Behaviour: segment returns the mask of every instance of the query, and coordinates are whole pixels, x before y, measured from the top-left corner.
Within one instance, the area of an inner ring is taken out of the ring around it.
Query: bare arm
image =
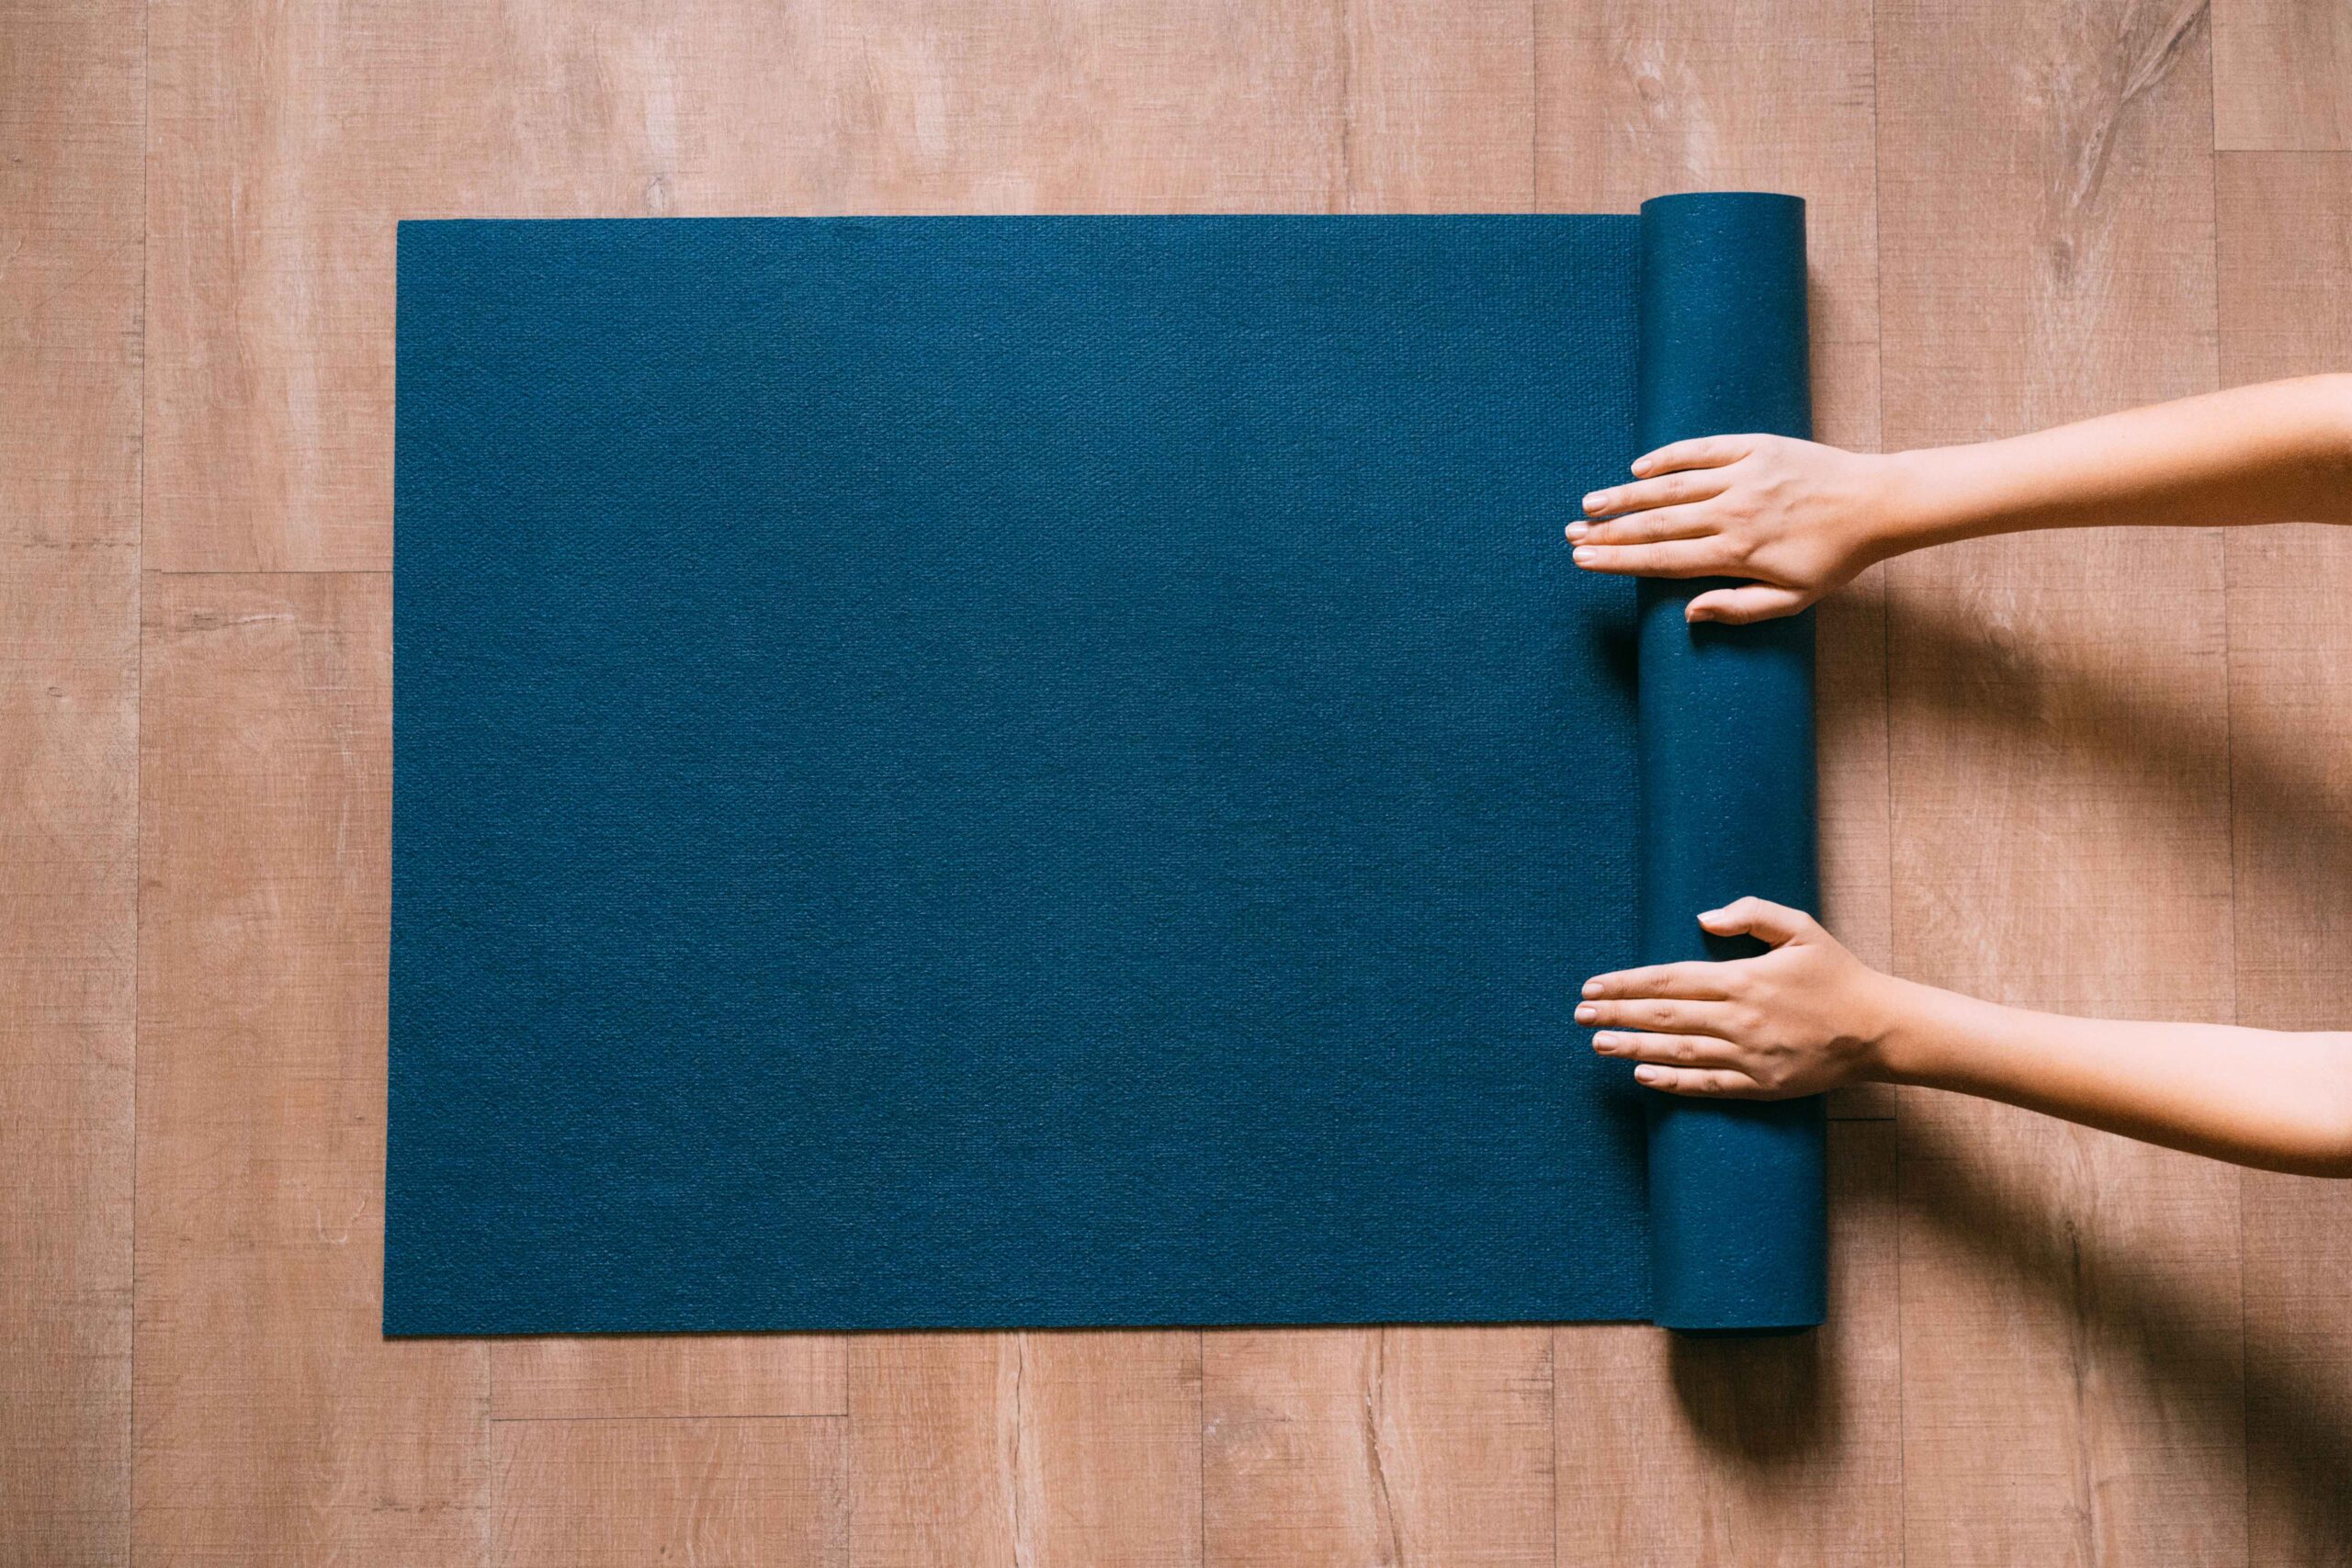
[[[2220,525],[2304,521],[2352,524],[2352,373],[2260,384],[2121,412],[2001,441],[1877,456],[1772,436],[1727,434],[1678,443],[1635,459],[1634,481],[1585,497],[1588,520],[1568,525],[1577,564],[1595,571],[1671,577],[1727,576],[1751,579],[1747,586],[1711,591],[1691,601],[1690,618],[1745,622],[1793,613],[1842,584],[1874,561],[1928,545],[2000,532],[2104,525]]]
[[[1873,1078],[1971,1093],[2133,1137],[2247,1165],[2309,1175],[2352,1177],[2352,1032],[2280,1032],[2221,1025],[2086,1020],[2008,1008],[1885,976],[1865,966],[1804,913],[1751,897],[1699,918],[1716,934],[1752,933],[1773,946],[1756,959],[1662,965],[1598,976],[1587,985],[1577,1021],[1600,1027],[1593,1045],[1601,1055],[1638,1064],[1635,1077],[1668,1093],[1774,1100]]]

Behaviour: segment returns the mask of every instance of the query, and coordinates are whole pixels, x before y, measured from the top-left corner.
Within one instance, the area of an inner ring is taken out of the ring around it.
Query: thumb
[[[1690,622],[1717,622],[1729,625],[1741,625],[1789,615],[1803,609],[1806,602],[1802,594],[1793,590],[1771,584],[1754,583],[1734,588],[1712,590],[1695,596],[1686,607],[1686,619]]]
[[[1703,929],[1718,936],[1750,934],[1776,947],[1792,940],[1820,931],[1816,921],[1801,910],[1753,897],[1745,897],[1722,908],[1702,912],[1698,918]]]

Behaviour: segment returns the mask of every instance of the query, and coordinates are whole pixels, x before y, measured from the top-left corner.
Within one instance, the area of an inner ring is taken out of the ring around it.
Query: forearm
[[[2283,1032],[2218,1025],[2088,1020],[2027,1011],[1894,979],[1889,982],[1887,1020],[1879,1046],[1880,1077],[1978,1095],[2143,1140],[2267,1168],[2326,1176],[2352,1176],[2352,1034]]]
[[[2301,521],[2352,523],[2352,375],[2333,375],[2262,384],[2130,411],[2000,441],[1893,454],[1885,460],[1888,495],[1868,554],[1878,558],[1928,545],[2000,532],[2117,524],[2191,525]]]

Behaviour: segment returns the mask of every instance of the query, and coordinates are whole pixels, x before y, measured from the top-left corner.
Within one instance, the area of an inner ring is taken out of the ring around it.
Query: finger
[[[1578,1003],[1574,1016],[1579,1025],[1645,1030],[1668,1033],[1700,1033],[1722,1036],[1728,1027],[1728,1008],[1720,1001],[1645,998],[1623,999],[1599,999]]]
[[[1710,468],[1673,473],[1623,486],[1593,491],[1583,498],[1582,508],[1590,517],[1634,513],[1713,498],[1724,492],[1729,481],[1720,469]]]
[[[1593,1048],[1600,1055],[1637,1062],[1677,1066],[1738,1068],[1741,1058],[1738,1047],[1713,1036],[1634,1032],[1602,1032],[1593,1036]]]
[[[1814,919],[1801,910],[1749,896],[1722,908],[1702,912],[1698,919],[1703,929],[1716,935],[1751,934],[1774,946],[1804,935],[1819,933],[1821,929]]]
[[[1720,551],[1712,538],[1620,547],[1580,545],[1571,553],[1577,566],[1596,572],[1658,577],[1681,578],[1717,574],[1723,570]]]
[[[1725,1000],[1729,995],[1720,964],[1700,961],[1643,967],[1595,976],[1585,984],[1581,995],[1587,998],[1662,998],[1702,1000]]]
[[[1645,1064],[1634,1070],[1635,1080],[1645,1087],[1678,1095],[1702,1098],[1747,1099],[1768,1098],[1765,1089],[1744,1073],[1724,1068],[1685,1068]]]
[[[1634,459],[1630,468],[1634,476],[1643,477],[1686,468],[1720,467],[1737,460],[1753,449],[1753,438],[1743,435],[1719,435],[1683,440],[1657,448]]]
[[[1805,607],[1805,597],[1795,591],[1775,585],[1754,583],[1736,588],[1713,590],[1695,596],[1686,607],[1686,619],[1691,623],[1713,622],[1729,625],[1745,625],[1791,615]]]
[[[1634,1069],[1634,1079],[1643,1086],[1678,1095],[1712,1098],[1753,1099],[1766,1097],[1764,1087],[1747,1075],[1735,1069],[1717,1067],[1685,1067],[1645,1063]]]
[[[1600,522],[1575,521],[1566,526],[1567,536],[1572,543],[1614,546],[1706,536],[1717,531],[1713,519],[1695,503],[1640,513]]]

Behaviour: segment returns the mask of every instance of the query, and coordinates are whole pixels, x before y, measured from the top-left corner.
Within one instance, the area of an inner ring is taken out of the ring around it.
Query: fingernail
[[[1645,1066],[1636,1068],[1634,1074],[1636,1081],[1645,1084],[1654,1084],[1659,1081],[1660,1075],[1659,1070],[1650,1066]]]
[[[1605,1051],[1613,1050],[1622,1043],[1620,1034],[1612,1032],[1601,1032],[1595,1034],[1593,1041],[1596,1049]]]
[[[1597,1020],[1597,1009],[1589,1005],[1580,1005],[1576,1011],[1577,1021],[1580,1023],[1591,1023]]]
[[[1578,564],[1589,564],[1596,557],[1593,548],[1587,547],[1578,547],[1572,553],[1573,559]]]
[[[1572,541],[1583,539],[1589,533],[1589,524],[1580,520],[1567,525],[1566,536]]]
[[[1712,619],[1711,614],[1695,608],[1686,609],[1686,621],[1690,624],[1701,624]]]
[[[1601,989],[1600,983],[1598,979],[1587,981],[1582,988],[1581,994],[1588,998],[1599,997]]]
[[[1608,491],[1595,491],[1583,498],[1582,506],[1587,513],[1595,513],[1604,510],[1609,498]]]

